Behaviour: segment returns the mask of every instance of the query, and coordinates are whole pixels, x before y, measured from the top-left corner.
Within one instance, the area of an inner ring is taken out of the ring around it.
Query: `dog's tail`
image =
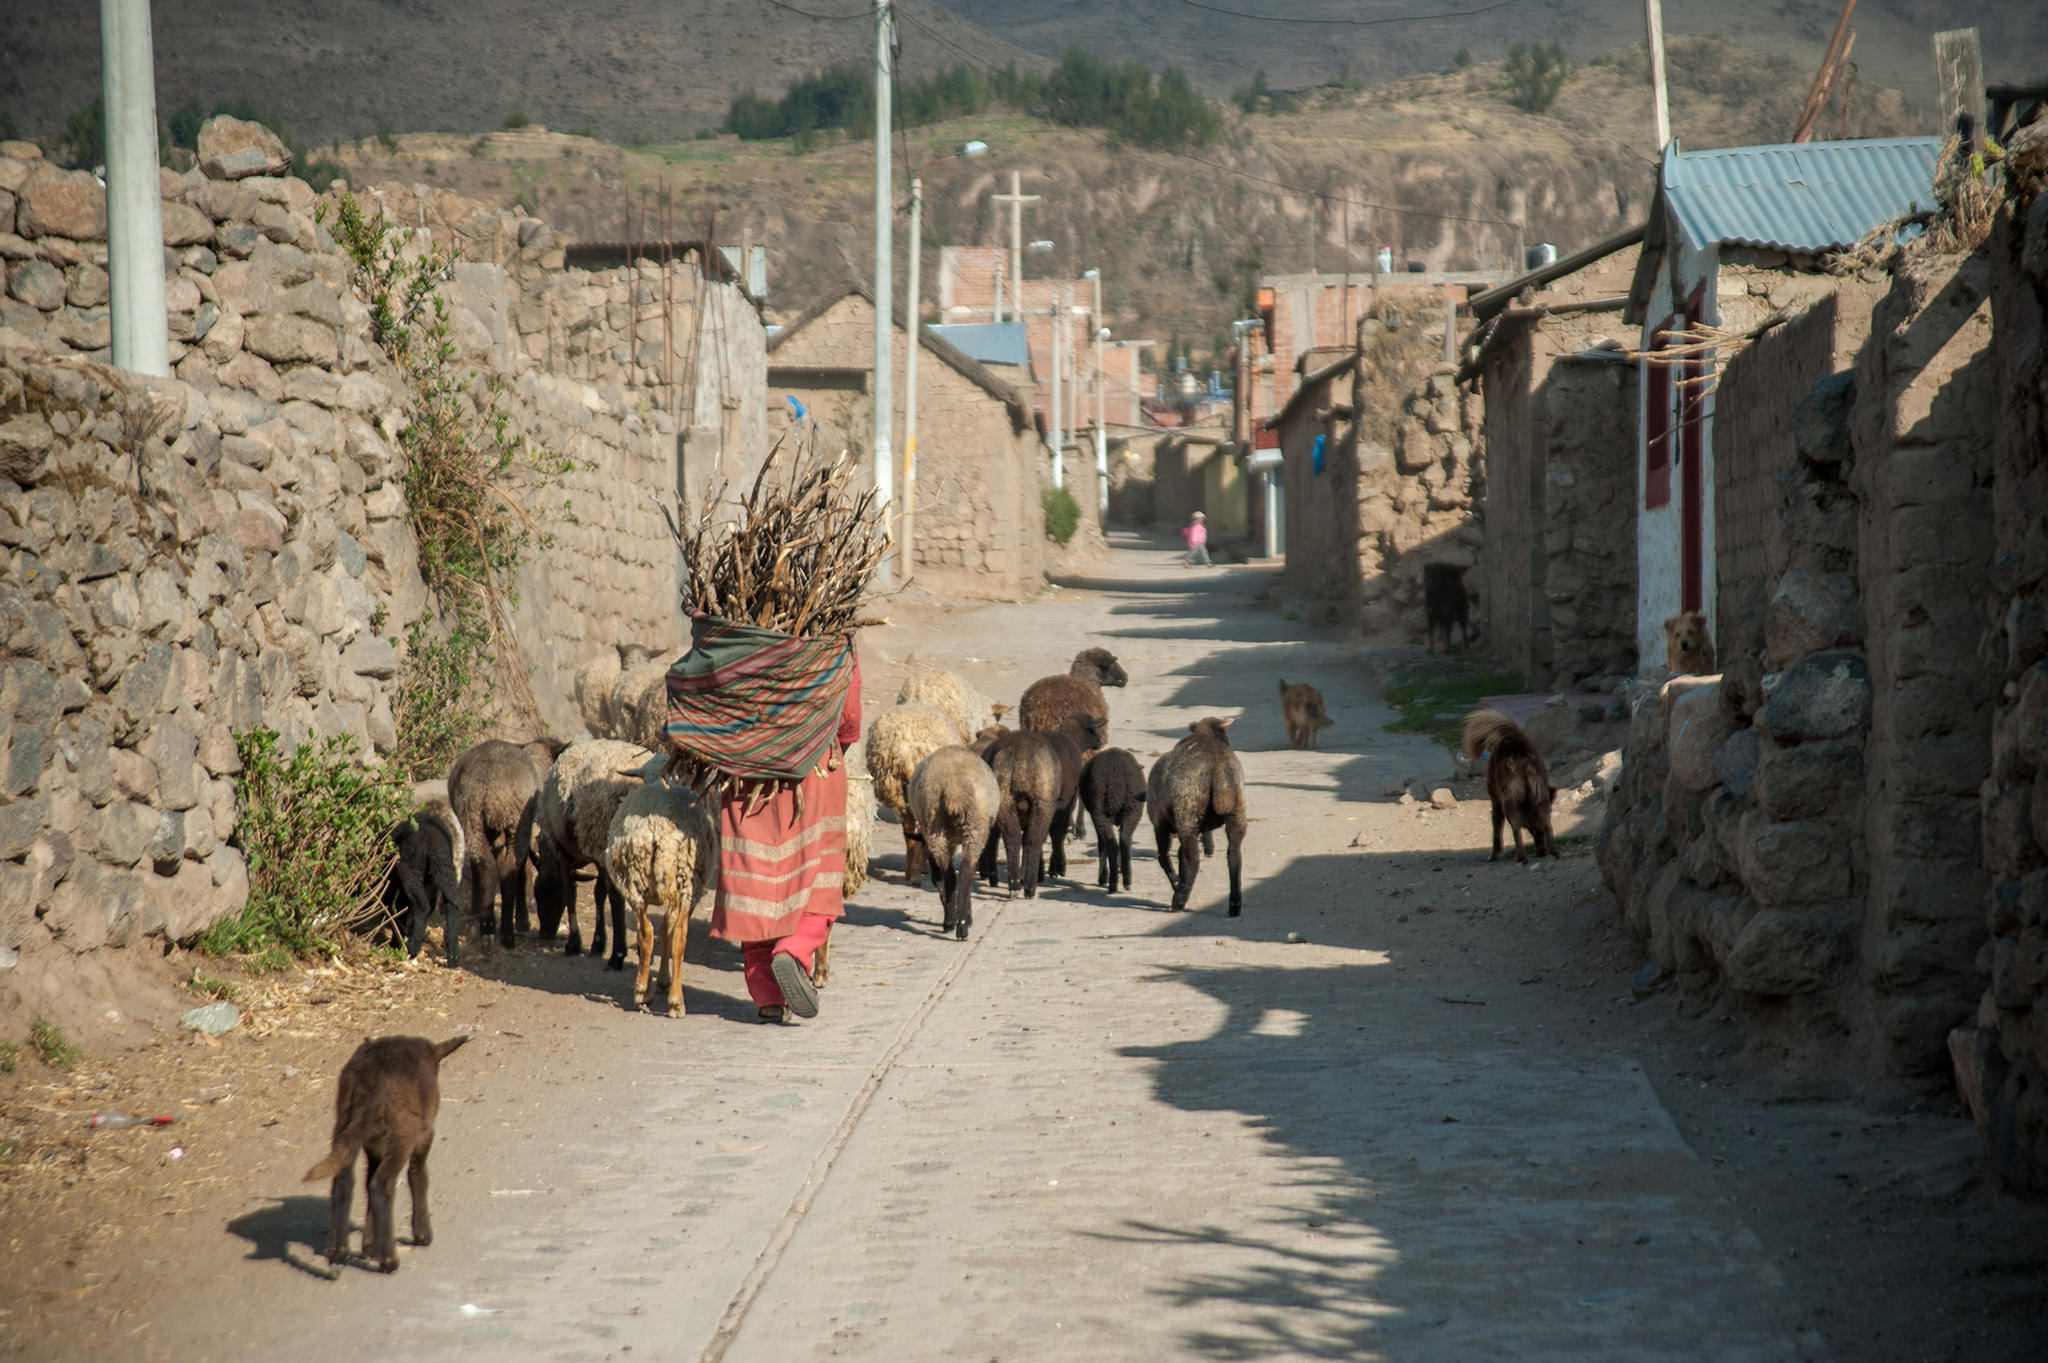
[[[1501,750],[1503,746],[1513,747],[1518,742],[1525,746],[1532,746],[1524,733],[1514,721],[1503,713],[1492,709],[1481,709],[1467,717],[1464,732],[1464,751],[1469,758],[1476,760],[1484,754]]]
[[[445,1059],[468,1042],[472,1037],[468,1034],[463,1034],[437,1044],[434,1048],[437,1062]]]
[[[351,1113],[351,1118],[335,1135],[331,1149],[327,1156],[306,1172],[302,1181],[309,1182],[332,1178],[350,1165],[362,1147],[366,1134],[366,1123],[362,1112]]]

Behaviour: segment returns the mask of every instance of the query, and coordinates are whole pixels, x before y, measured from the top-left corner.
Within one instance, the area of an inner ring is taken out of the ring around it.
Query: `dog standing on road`
[[[367,1161],[365,1180],[368,1208],[362,1243],[363,1256],[387,1273],[397,1271],[394,1207],[396,1184],[401,1168],[407,1173],[411,1199],[413,1244],[418,1248],[431,1244],[427,1165],[439,1103],[438,1074],[439,1063],[470,1039],[462,1035],[438,1044],[423,1038],[398,1036],[365,1040],[344,1066],[339,1080],[334,1131],[329,1155],[305,1174],[305,1182],[331,1177],[329,1233],[323,1255],[333,1265],[347,1260],[356,1154],[362,1151]]]
[[[1290,745],[1298,749],[1318,747],[1318,731],[1333,725],[1327,716],[1323,696],[1317,688],[1305,683],[1290,684],[1280,678],[1279,685],[1284,720]]]
[[[1487,758],[1486,781],[1491,807],[1493,842],[1490,862],[1501,858],[1503,822],[1512,826],[1517,863],[1528,864],[1521,833],[1528,828],[1537,856],[1558,857],[1552,825],[1552,807],[1556,793],[1541,752],[1523,730],[1506,715],[1494,710],[1481,710],[1467,717],[1463,749],[1470,759]]]

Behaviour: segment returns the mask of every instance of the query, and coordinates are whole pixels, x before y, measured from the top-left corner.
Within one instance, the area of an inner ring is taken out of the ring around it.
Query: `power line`
[[[872,8],[849,14],[820,13],[798,7],[783,0],[766,0],[767,3],[782,10],[815,20],[826,21],[842,21],[867,20],[872,18],[874,12]]]
[[[1205,3],[1201,0],[1178,0],[1187,6],[1212,13],[1273,24],[1367,27],[1395,24],[1419,23],[1489,14],[1516,4],[1521,0],[1504,0],[1477,8],[1418,15],[1399,15],[1370,18],[1335,17],[1325,18],[1261,14]]]

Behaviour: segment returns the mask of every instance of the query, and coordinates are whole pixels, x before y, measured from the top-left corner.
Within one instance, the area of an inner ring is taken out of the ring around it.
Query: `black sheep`
[[[1174,885],[1172,908],[1177,911],[1186,908],[1204,851],[1213,854],[1212,830],[1221,827],[1226,831],[1230,884],[1229,917],[1242,914],[1241,846],[1248,821],[1243,772],[1225,732],[1233,720],[1211,716],[1192,722],[1191,733],[1156,762],[1147,781],[1147,811],[1156,831],[1159,862]],[[1179,842],[1177,871],[1168,854],[1174,840]]]
[[[1137,824],[1144,813],[1146,800],[1146,777],[1137,759],[1125,749],[1113,748],[1097,752],[1082,771],[1078,795],[1092,822],[1098,846],[1098,887],[1115,891],[1120,885],[1127,890],[1131,887],[1131,847]]]

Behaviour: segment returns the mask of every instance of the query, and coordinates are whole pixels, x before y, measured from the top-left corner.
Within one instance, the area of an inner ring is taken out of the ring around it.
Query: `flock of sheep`
[[[967,937],[976,878],[996,885],[998,842],[1007,863],[1009,892],[1033,896],[1043,876],[1066,876],[1065,845],[1085,808],[1098,839],[1097,887],[1131,886],[1131,845],[1140,817],[1150,816],[1176,911],[1185,908],[1215,829],[1226,832],[1230,916],[1242,912],[1241,847],[1247,821],[1243,771],[1225,733],[1231,719],[1204,718],[1146,773],[1130,751],[1108,746],[1105,688],[1125,686],[1128,677],[1112,654],[1095,647],[1077,655],[1068,673],[1034,681],[1018,701],[1014,730],[1000,723],[1010,707],[992,703],[952,672],[915,671],[865,735],[866,770],[849,767],[847,896],[866,882],[878,802],[894,813],[904,831],[907,880],[921,886],[927,867],[941,897],[943,929]],[[589,661],[575,676],[575,697],[590,740],[484,741],[457,760],[446,779],[416,789],[417,815],[397,830],[398,860],[388,895],[415,955],[432,911],[442,911],[449,964],[459,965],[463,900],[473,921],[508,948],[528,925],[528,877],[540,937],[552,942],[567,914],[567,954],[583,951],[575,888],[578,870],[595,867],[591,954],[606,955],[609,906],[609,968],[624,968],[626,907],[633,909],[639,950],[633,1001],[646,1004],[653,965],[660,961],[671,1015],[683,1013],[681,970],[689,916],[716,876],[716,816],[688,788],[663,780],[668,665],[651,649],[625,645]],[[820,951],[813,977],[821,985],[829,976],[827,952]]]

